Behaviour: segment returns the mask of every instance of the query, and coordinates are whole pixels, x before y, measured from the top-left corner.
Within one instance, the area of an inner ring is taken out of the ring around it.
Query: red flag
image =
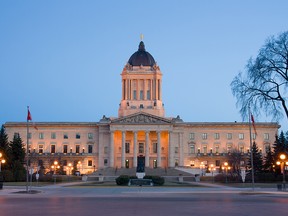
[[[28,120],[32,121],[32,117],[30,111],[28,106],[28,108],[27,121],[30,121]]]
[[[251,113],[251,118],[252,124],[254,131],[255,135],[257,135],[257,131],[256,130],[254,118],[252,114]]]

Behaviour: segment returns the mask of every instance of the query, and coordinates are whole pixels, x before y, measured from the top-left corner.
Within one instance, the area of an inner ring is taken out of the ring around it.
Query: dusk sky
[[[140,34],[144,35],[145,48],[156,60],[163,74],[163,101],[165,105],[166,117],[174,117],[178,115],[186,122],[243,122],[236,105],[236,100],[232,94],[230,84],[239,71],[243,71],[249,58],[255,56],[268,37],[288,30],[288,0],[252,0],[233,1],[229,0],[207,1],[180,0],[182,1],[156,0],[137,1],[129,0],[101,1],[91,0],[81,1],[67,0],[35,1],[29,0],[9,1],[1,0],[0,5],[0,87],[1,96],[0,124],[12,121],[26,121],[28,104],[34,122],[98,122],[103,115],[117,117],[119,104],[121,99],[121,73],[130,56],[138,49]],[[272,121],[268,116],[256,116],[254,121]],[[288,130],[286,117],[280,124],[286,124],[280,130]]]

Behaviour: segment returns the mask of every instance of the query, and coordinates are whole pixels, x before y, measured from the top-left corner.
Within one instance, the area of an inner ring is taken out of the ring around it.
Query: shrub
[[[116,184],[119,185],[128,185],[129,181],[129,179],[130,179],[128,175],[120,175],[120,176],[116,178]]]
[[[147,176],[149,175],[145,176],[144,175],[144,179],[151,179],[154,185],[159,186],[160,186],[164,185],[165,181],[166,180],[162,177],[158,176]]]

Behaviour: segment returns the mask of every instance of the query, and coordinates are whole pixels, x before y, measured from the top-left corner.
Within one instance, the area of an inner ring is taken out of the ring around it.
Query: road
[[[275,215],[286,215],[288,211],[288,192],[253,192],[225,188],[221,189],[209,188],[199,189],[183,188],[161,188],[157,187],[141,188],[130,188],[124,187],[108,188],[97,188],[49,187],[41,189],[41,193],[31,194],[15,193],[18,189],[12,190],[8,193],[0,193],[0,215],[3,216],[29,216],[51,216],[66,215],[72,216],[77,215],[90,216],[111,216],[148,216],[163,216],[186,216],[191,215],[204,216],[208,215],[219,216],[227,215],[232,216],[244,216],[251,215],[256,216]]]

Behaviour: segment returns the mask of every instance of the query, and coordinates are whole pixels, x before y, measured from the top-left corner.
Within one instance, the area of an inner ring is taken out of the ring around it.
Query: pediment
[[[113,123],[120,124],[171,124],[171,120],[164,118],[148,114],[144,113],[136,113],[138,114],[133,114],[129,116],[112,120],[112,125]]]

